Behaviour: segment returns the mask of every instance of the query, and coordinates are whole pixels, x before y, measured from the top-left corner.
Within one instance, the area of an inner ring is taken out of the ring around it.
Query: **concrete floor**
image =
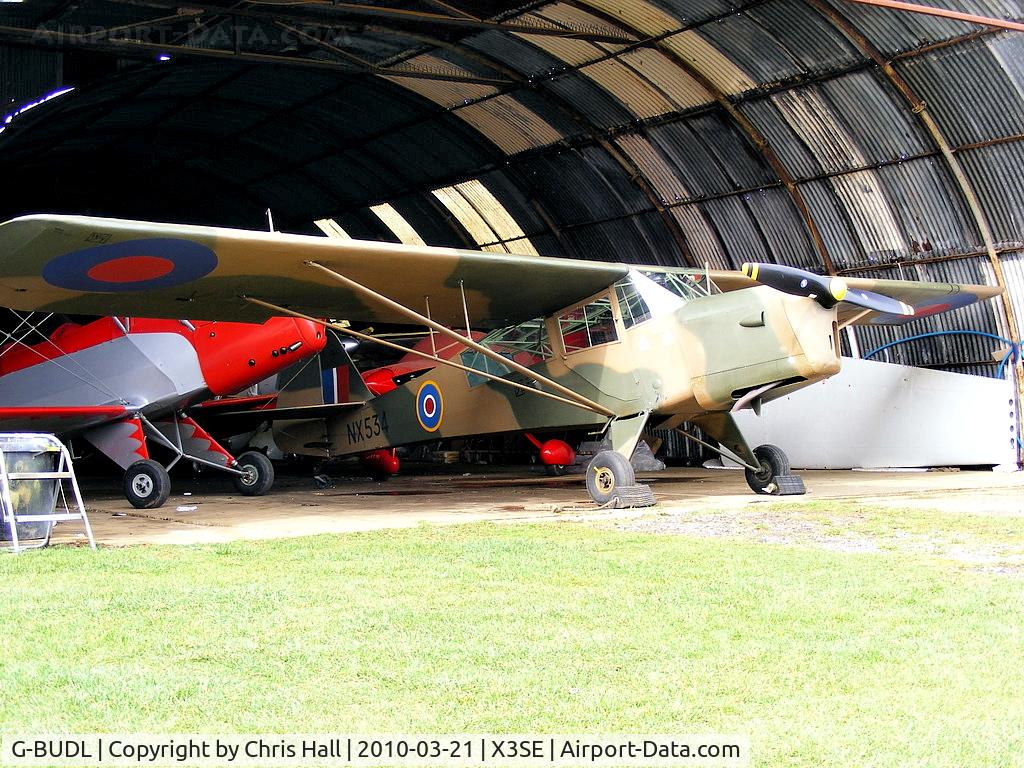
[[[403,473],[382,484],[359,477],[334,476],[329,487],[321,490],[309,476],[284,474],[267,497],[240,497],[224,476],[174,477],[174,492],[164,507],[156,510],[135,510],[121,495],[115,478],[88,480],[82,488],[97,541],[104,545],[209,543],[415,526],[424,523],[444,525],[480,521],[534,521],[630,518],[658,512],[680,513],[743,508],[783,499],[751,494],[740,471],[675,468],[642,476],[641,480],[651,485],[660,504],[656,509],[597,511],[584,489],[582,474],[548,479],[534,467],[422,466],[403,467]],[[1024,516],[1024,473],[997,473],[976,471],[918,472],[800,471],[809,492],[803,497],[785,497],[786,502],[801,503],[829,500],[942,509],[976,514]],[[53,543],[82,542],[81,526],[74,522],[57,525]]]

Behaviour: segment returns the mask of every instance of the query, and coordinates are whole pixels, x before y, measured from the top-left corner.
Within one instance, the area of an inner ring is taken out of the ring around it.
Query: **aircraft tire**
[[[622,488],[635,485],[635,474],[630,462],[615,451],[607,450],[598,453],[590,462],[586,471],[586,485],[588,491],[595,502],[602,505],[606,504],[613,499]]]
[[[554,477],[558,477],[566,475],[568,472],[567,466],[562,464],[549,464],[545,466],[545,472],[547,476]]]
[[[234,484],[237,491],[243,495],[252,496],[265,495],[273,485],[275,477],[274,467],[270,460],[263,454],[256,451],[249,451],[238,457],[237,469],[250,473],[245,476],[234,476]]]
[[[749,487],[758,494],[774,494],[777,490],[775,477],[785,477],[790,475],[791,470],[788,458],[784,451],[775,445],[765,444],[755,448],[753,452],[761,468],[759,472],[755,472],[749,468],[745,470],[745,476]]]
[[[167,470],[159,463],[149,459],[133,462],[125,472],[123,489],[125,497],[137,509],[152,509],[161,507],[166,501],[170,494],[171,484]]]

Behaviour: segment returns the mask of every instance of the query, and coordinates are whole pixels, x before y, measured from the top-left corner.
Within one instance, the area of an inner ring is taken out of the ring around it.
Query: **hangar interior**
[[[575,0],[552,2],[397,0],[389,2],[203,2],[183,6],[171,0],[35,0],[0,4],[0,167],[2,219],[45,211],[264,229],[268,210],[280,231],[614,261],[734,269],[747,260],[787,264],[827,274],[1000,285],[1006,296],[900,327],[851,326],[842,339],[844,354],[859,358],[896,339],[933,334],[883,351],[877,359],[991,377],[1013,373],[1005,358],[1021,338],[1024,294],[1024,37],[1015,30],[840,0]],[[968,10],[995,19],[1019,19],[1024,13],[1017,1],[973,0]]]

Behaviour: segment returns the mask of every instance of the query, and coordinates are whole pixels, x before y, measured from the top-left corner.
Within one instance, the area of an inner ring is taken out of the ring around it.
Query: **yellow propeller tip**
[[[841,278],[836,277],[831,279],[829,283],[829,290],[833,298],[837,301],[843,300],[848,290],[847,283]]]

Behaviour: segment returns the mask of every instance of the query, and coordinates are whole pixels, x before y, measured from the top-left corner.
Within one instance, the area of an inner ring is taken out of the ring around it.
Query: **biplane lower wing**
[[[5,431],[25,431],[55,433],[64,433],[81,430],[125,418],[129,414],[124,406],[71,406],[69,407],[0,407],[0,423]]]

